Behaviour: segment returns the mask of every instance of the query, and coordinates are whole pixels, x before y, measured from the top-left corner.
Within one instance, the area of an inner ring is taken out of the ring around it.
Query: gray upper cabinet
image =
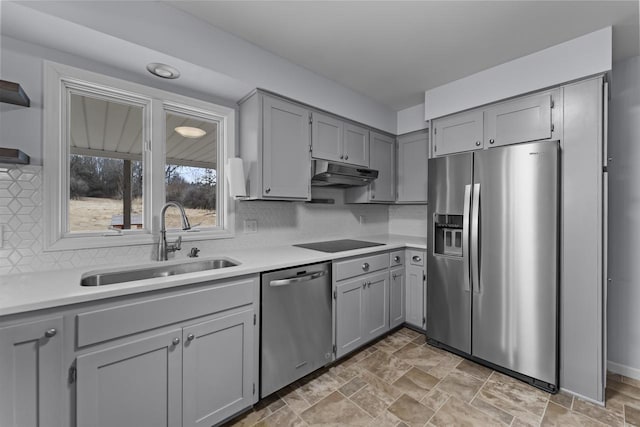
[[[428,190],[428,142],[429,134],[428,130],[403,135],[398,137],[397,182],[397,202],[404,203],[426,203]]]
[[[182,426],[209,426],[214,425],[245,408],[251,406],[253,397],[253,319],[254,309],[250,309],[184,328],[183,333],[183,421]]]
[[[294,200],[308,200],[310,196],[311,165],[310,156],[311,141],[310,110],[285,100],[258,92],[256,92],[240,103],[240,154],[245,164],[245,169],[248,173],[248,194],[250,199]]]
[[[485,146],[491,147],[538,140],[549,139],[552,135],[552,97],[550,93],[535,95],[522,98],[513,101],[502,103],[485,110],[484,115],[484,134]]]
[[[440,156],[454,153],[480,149],[483,148],[483,111],[472,111],[466,113],[456,114],[456,115],[435,120],[432,122],[434,139],[433,142],[433,157]]]
[[[21,324],[0,329],[0,426],[23,426],[27,427],[62,426],[62,398],[64,386],[62,360],[63,354],[62,317]]]
[[[344,161],[348,163],[368,167],[369,165],[369,129],[355,125],[351,123],[345,122],[343,126]]]
[[[77,386],[76,409],[78,426],[108,427],[119,426],[153,427],[158,426],[176,426],[182,424],[182,405],[181,386],[182,368],[181,329],[175,329],[163,333],[131,341],[125,344],[82,355],[77,358]]]
[[[343,139],[343,122],[337,118],[319,113],[315,112],[312,115],[312,157],[315,158],[341,162],[344,162]]]
[[[389,203],[395,201],[395,194],[396,190],[395,185],[395,139],[386,135],[370,131],[370,144],[369,162],[371,168],[377,170],[379,174],[377,179],[367,186],[357,187],[352,187],[347,190],[345,200],[349,203]]]

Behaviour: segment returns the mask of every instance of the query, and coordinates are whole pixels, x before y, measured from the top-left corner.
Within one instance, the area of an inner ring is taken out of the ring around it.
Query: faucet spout
[[[168,258],[168,253],[176,251],[181,249],[181,236],[175,243],[168,244],[166,238],[166,223],[165,218],[167,209],[172,206],[177,208],[180,212],[181,218],[182,230],[187,230],[191,229],[190,223],[183,207],[179,202],[169,201],[163,207],[161,211],[161,223],[160,238],[158,244],[158,255],[157,257],[158,261],[166,261]]]

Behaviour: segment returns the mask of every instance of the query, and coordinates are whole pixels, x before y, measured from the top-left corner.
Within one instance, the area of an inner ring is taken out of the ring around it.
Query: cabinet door
[[[425,321],[424,306],[425,308],[425,292],[424,267],[412,265],[408,263],[407,267],[406,282],[406,322],[414,326],[425,329],[426,328]]]
[[[393,202],[395,199],[395,140],[387,136],[371,132],[370,135],[370,167],[379,171],[378,178],[369,185],[370,197],[370,201],[385,202]]]
[[[398,180],[397,184],[398,202],[427,202],[428,187],[427,183],[428,175],[428,131],[398,137],[398,157],[397,166],[398,170],[397,174]]]
[[[385,272],[367,276],[366,275],[367,287],[365,294],[365,330],[364,334],[367,341],[376,337],[389,330],[389,274],[386,270]]]
[[[63,348],[62,333],[62,317],[23,324],[0,329],[0,426],[61,426],[62,395],[65,391],[64,370],[62,363]]]
[[[189,327],[183,330],[183,427],[192,426],[211,426],[240,411],[251,406],[254,390],[253,360],[256,355],[253,348],[254,329],[253,322],[254,310],[250,309]]]
[[[473,111],[466,113],[458,114],[454,116],[436,120],[433,121],[434,136],[433,147],[433,155],[437,156],[479,149],[483,147],[483,111]]]
[[[485,111],[485,136],[486,146],[491,147],[538,140],[549,139],[552,135],[551,94],[544,94],[531,96],[497,105]]]
[[[390,322],[389,327],[393,328],[405,322],[405,267],[400,267],[395,269],[391,270],[390,274],[391,276],[389,298],[389,314]]]
[[[182,332],[180,328],[165,333],[131,341],[132,342],[83,355],[77,357],[77,391],[76,406],[78,426],[106,427],[121,426],[151,427],[162,426],[178,426],[182,424],[181,376],[182,372],[182,349],[180,343]]]
[[[308,110],[288,102],[265,96],[263,102],[263,198],[308,199],[310,194],[311,167],[310,162],[310,139],[309,114]]]
[[[365,329],[364,323],[365,319],[364,305],[365,305],[364,295],[366,286],[366,281],[360,278],[356,278],[337,285],[336,308],[336,357],[340,357],[363,344],[365,340],[363,333]]]
[[[315,158],[336,161],[343,161],[344,157],[343,150],[343,122],[333,117],[314,112],[312,123],[312,157]]]
[[[343,128],[343,146],[344,162],[367,167],[369,166],[369,131],[365,128],[360,127],[349,123],[344,123]]]

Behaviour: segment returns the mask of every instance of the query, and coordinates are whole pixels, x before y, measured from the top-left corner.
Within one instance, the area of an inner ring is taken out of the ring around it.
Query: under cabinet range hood
[[[311,186],[322,186],[345,187],[362,186],[367,185],[378,177],[378,171],[360,166],[350,165],[323,160],[313,160],[313,174],[311,182]]]

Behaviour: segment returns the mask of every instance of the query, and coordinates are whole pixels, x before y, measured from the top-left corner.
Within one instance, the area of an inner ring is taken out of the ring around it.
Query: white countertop
[[[126,265],[89,267],[12,275],[0,277],[0,316],[15,314],[120,296],[163,289],[207,281],[234,277],[301,265],[340,259],[388,250],[407,248],[426,249],[426,239],[409,236],[392,235],[382,236],[359,236],[355,239],[381,243],[385,245],[334,253],[327,253],[291,246],[292,245],[230,251],[210,257],[202,257],[197,260],[228,258],[240,264],[236,266],[159,278],[155,278],[103,286],[80,286],[82,276],[92,273],[116,271],[158,266],[159,262]],[[162,262],[167,265],[186,263],[185,260]]]

